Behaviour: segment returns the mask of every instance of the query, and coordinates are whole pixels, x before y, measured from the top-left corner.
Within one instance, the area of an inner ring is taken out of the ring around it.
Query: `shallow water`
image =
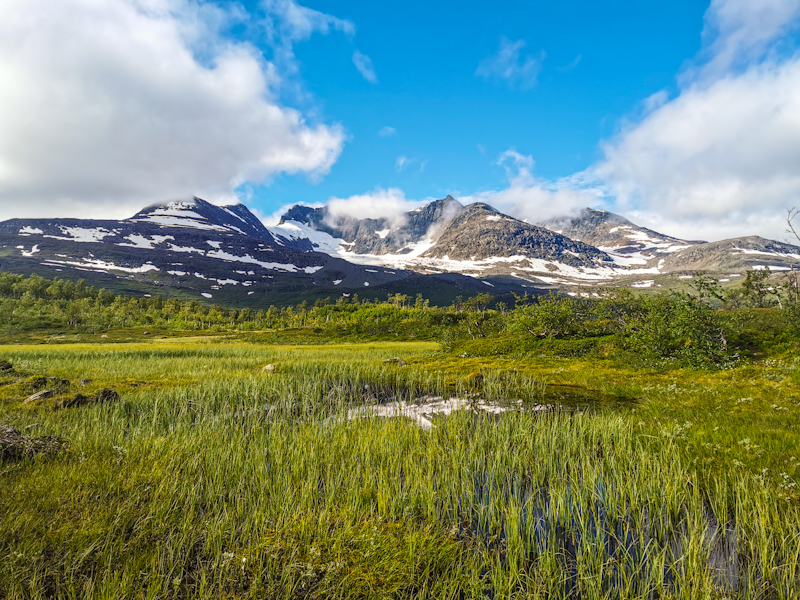
[[[392,402],[381,404],[360,406],[349,410],[347,416],[348,420],[370,416],[391,418],[396,417],[402,417],[410,419],[422,429],[427,431],[436,427],[431,420],[432,415],[449,415],[458,410],[467,410],[477,413],[500,414],[504,412],[515,410],[526,410],[535,412],[548,411],[557,409],[556,405],[546,405],[538,404],[524,406],[521,400],[510,401],[505,403],[491,402],[481,399],[468,399],[453,397],[446,399],[439,397],[425,397],[413,402]]]
[[[556,556],[564,574],[562,596],[581,600],[581,562],[586,560],[587,553],[601,556],[606,570],[604,592],[608,598],[623,598],[619,595],[626,585],[639,597],[661,598],[657,581],[661,581],[666,589],[679,592],[689,535],[686,514],[679,514],[673,520],[665,538],[656,532],[655,518],[645,513],[635,515],[629,508],[626,514],[615,514],[604,500],[606,494],[600,482],[594,491],[595,501],[587,505],[581,501],[582,492],[567,485],[566,493],[558,494],[561,500],[567,500],[566,519],[554,518],[551,493],[547,487],[529,488],[516,479],[504,489],[499,489],[487,475],[475,474],[473,494],[458,499],[452,506],[451,518],[459,524],[458,538],[476,541],[491,551],[499,554],[501,562],[505,562],[509,548],[509,538],[516,535],[521,544],[524,565],[531,569],[541,555]],[[706,527],[701,542],[708,569],[719,591],[735,593],[742,589],[736,526],[732,524],[718,524],[711,511],[707,510],[704,516]],[[517,515],[507,513],[501,521],[487,522],[484,516],[497,493],[506,494],[514,499],[508,506],[518,506]],[[667,561],[659,561],[655,557],[662,550],[666,550]]]
[[[572,386],[547,386],[541,395],[539,402],[524,402],[519,399],[492,401],[480,397],[476,394],[468,398],[433,396],[423,396],[410,401],[395,401],[370,403],[348,410],[347,420],[363,417],[409,418],[425,431],[436,428],[431,418],[435,415],[447,416],[458,410],[468,410],[476,414],[484,413],[497,415],[509,411],[546,412],[569,412],[593,409],[631,406],[635,400],[608,395],[598,391]]]

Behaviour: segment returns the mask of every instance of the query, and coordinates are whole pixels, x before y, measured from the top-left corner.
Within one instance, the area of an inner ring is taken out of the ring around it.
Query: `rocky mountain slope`
[[[188,297],[245,305],[267,304],[284,296],[309,291],[320,294],[326,289],[336,297],[344,293],[338,290],[367,289],[404,281],[420,283],[418,274],[406,271],[355,264],[323,252],[315,251],[310,240],[304,237],[281,235],[280,231],[271,231],[243,205],[219,207],[196,198],[190,201],[170,202],[148,207],[128,219],[118,221],[69,219],[14,219],[0,223],[0,269],[24,274],[35,273],[45,276],[83,277],[91,284],[124,291],[176,294]],[[478,282],[464,278],[458,281],[437,279],[436,284],[446,287],[484,287]]]
[[[275,230],[287,236],[295,235],[288,230],[284,231],[290,223],[298,224],[328,235],[332,238],[327,244],[338,244],[344,246],[343,251],[354,254],[371,254],[375,255],[396,254],[411,254],[422,241],[436,236],[464,207],[450,196],[432,202],[420,208],[393,219],[358,219],[348,216],[336,216],[331,214],[328,207],[314,208],[296,205],[284,214]]]
[[[702,241],[688,241],[662,234],[635,224],[620,215],[602,210],[586,208],[576,217],[568,217],[546,221],[542,225],[565,236],[597,247],[615,251],[622,254],[646,250],[657,250],[667,252],[674,252],[689,246],[706,243]]]
[[[696,271],[700,270],[720,272],[766,269],[774,271],[784,271],[792,269],[800,269],[800,247],[790,244],[771,240],[757,236],[749,236],[695,245],[667,258],[663,268],[667,271]]]
[[[431,248],[422,254],[423,257],[457,260],[481,260],[522,256],[557,262],[576,267],[596,267],[612,261],[603,251],[545,228],[532,225],[505,215],[483,203],[474,203],[463,209],[447,226]]]
[[[294,239],[308,238],[316,249],[360,264],[381,265],[427,273],[461,273],[477,277],[508,277],[540,284],[547,283],[548,277],[532,278],[532,272],[549,276],[555,273],[578,278],[595,278],[600,271],[607,278],[616,266],[605,253],[591,246],[505,215],[484,204],[472,204],[466,208],[449,195],[391,220],[355,219],[337,219],[324,208],[292,207],[282,218],[278,226],[269,229],[275,234]]]
[[[601,210],[586,208],[578,216],[549,220],[542,225],[573,239],[590,244],[607,253],[618,266],[630,269],[655,269],[660,273],[664,264],[661,260],[690,247],[706,242],[684,240],[663,234],[637,225],[619,215]]]
[[[385,297],[385,293],[424,293],[442,298],[482,291],[498,293],[580,285],[670,286],[690,277],[702,269],[729,279],[748,269],[788,270],[800,264],[800,247],[753,236],[708,243],[683,240],[640,227],[621,216],[588,208],[578,216],[533,226],[479,202],[465,207],[450,196],[391,219],[359,219],[334,215],[326,208],[292,207],[276,226],[267,227],[243,205],[219,207],[199,199],[153,205],[124,220],[58,219],[14,219],[0,223],[0,270],[72,278],[83,277],[91,284],[126,292],[175,295],[236,305],[260,306],[309,298],[348,295],[356,290],[368,297]]]
[[[703,270],[723,276],[733,271],[743,271],[753,269],[768,269],[774,271],[786,271],[800,266],[800,247],[755,236],[748,236],[712,242],[678,239],[637,225],[619,215],[605,211],[585,208],[577,217],[550,220],[543,225],[572,238],[591,244],[608,253],[617,264],[626,268],[625,273],[638,270],[641,278],[649,275],[674,274],[685,279],[690,273]]]
[[[477,203],[465,207],[449,196],[408,213],[396,221],[348,218],[338,221],[324,208],[293,207],[271,232],[297,240],[308,239],[316,249],[357,263],[388,266],[426,273],[456,272],[478,277],[506,276],[534,283],[560,286],[576,284],[594,285],[611,283],[639,287],[657,285],[655,278],[667,276],[676,279],[687,279],[694,270],[705,270],[721,274],[737,269],[764,268],[780,271],[790,269],[800,248],[760,238],[742,238],[710,243],[676,238],[640,226],[617,214],[595,209],[585,209],[577,216],[551,220],[535,226],[503,214],[485,204]]]

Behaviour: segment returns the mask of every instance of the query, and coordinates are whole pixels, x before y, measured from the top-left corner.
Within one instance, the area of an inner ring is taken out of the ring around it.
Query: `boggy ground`
[[[530,356],[480,357],[444,352],[433,342],[375,342],[310,344],[262,343],[257,335],[239,334],[181,338],[127,331],[103,340],[1,346],[0,357],[12,364],[0,373],[0,420],[28,436],[51,436],[68,441],[67,450],[0,460],[0,598],[35,598],[797,598],[800,593],[800,506],[796,482],[800,477],[800,363],[787,352],[719,371],[635,367],[613,360]],[[367,403],[411,400],[427,395],[523,401],[522,408],[497,415],[467,410],[433,419],[436,427],[425,432],[406,419],[346,418],[348,408]],[[59,403],[80,393],[89,396],[107,388],[120,393],[120,400],[59,409]],[[561,400],[581,410],[540,413],[525,408]],[[24,403],[35,391],[50,384],[54,395]],[[398,356],[409,364],[382,362]]]

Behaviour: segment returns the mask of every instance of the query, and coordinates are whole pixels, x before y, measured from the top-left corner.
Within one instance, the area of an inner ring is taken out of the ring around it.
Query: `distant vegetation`
[[[278,308],[256,311],[157,297],[129,297],[86,286],[84,282],[0,273],[0,332],[8,334],[49,331],[96,333],[123,328],[141,327],[164,331],[293,331],[299,342],[303,334],[313,342],[332,337],[336,339],[392,338],[437,340],[452,350],[460,348],[471,354],[541,353],[563,356],[612,356],[654,364],[711,368],[727,368],[767,343],[783,343],[797,335],[800,311],[795,285],[777,287],[768,282],[768,271],[749,271],[740,286],[723,291],[716,280],[698,273],[689,292],[633,292],[623,289],[598,289],[571,295],[552,294],[542,297],[516,296],[513,308],[484,293],[441,307],[433,306],[419,294],[414,298],[403,294],[388,295],[385,301],[359,299],[357,294]],[[780,308],[765,312],[752,309]]]

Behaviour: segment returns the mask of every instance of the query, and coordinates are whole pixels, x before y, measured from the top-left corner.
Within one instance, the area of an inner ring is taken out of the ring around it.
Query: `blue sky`
[[[800,205],[800,57],[798,50],[799,0],[640,0],[533,2],[370,2],[314,0],[3,0],[0,4],[0,217],[128,217],[147,204],[197,195],[218,203],[244,202],[266,220],[286,205],[333,203],[340,214],[388,216],[450,193],[465,202],[484,201],[507,213],[534,222],[594,205],[618,212],[639,223],[676,236],[715,240],[749,233],[783,239],[785,210]]]
[[[348,135],[341,157],[321,183],[310,183],[306,177],[281,175],[253,190],[253,204],[267,213],[290,202],[324,202],[331,196],[344,197],[378,188],[400,187],[409,198],[442,197],[448,193],[460,195],[502,187],[506,181],[505,171],[496,163],[499,155],[510,148],[534,158],[536,176],[553,180],[585,169],[601,158],[599,141],[612,135],[623,117],[636,112],[644,99],[664,88],[674,92],[676,72],[699,51],[706,1],[569,2],[480,2],[305,2],[311,8],[347,19],[356,25],[356,34],[318,34],[294,46],[301,79],[324,119],[341,122]],[[482,61],[496,55],[504,39],[506,44],[522,43],[517,65],[533,60],[540,68],[522,78],[483,77],[475,74]],[[365,81],[350,59],[355,48],[371,58],[378,83]],[[397,132],[381,138],[379,130],[389,126]],[[405,157],[409,162],[399,169],[398,157]]]

